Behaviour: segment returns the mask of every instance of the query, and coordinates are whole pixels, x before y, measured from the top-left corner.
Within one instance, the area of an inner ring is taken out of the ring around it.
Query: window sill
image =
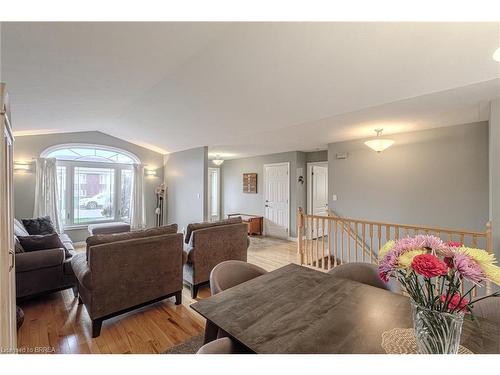
[[[108,221],[103,221],[91,222],[84,224],[78,224],[65,226],[63,227],[64,231],[78,230],[87,229],[89,225],[98,224],[114,223],[119,222],[123,222],[129,224],[130,224],[130,222],[126,220],[110,220]]]
[[[75,225],[67,226],[63,227],[64,231],[79,230],[83,229],[87,229],[88,228],[88,224],[78,224],[80,225]]]

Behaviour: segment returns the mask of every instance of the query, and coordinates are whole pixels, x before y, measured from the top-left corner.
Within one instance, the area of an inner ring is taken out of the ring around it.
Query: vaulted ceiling
[[[325,147],[328,142],[371,136],[375,127],[383,127],[388,133],[452,125],[487,119],[487,102],[500,94],[500,64],[490,57],[500,45],[500,23],[2,23],[2,80],[7,82],[11,93],[15,128],[18,134],[96,130],[151,148],[171,152],[208,144],[211,152],[234,157],[292,150],[311,150]]]

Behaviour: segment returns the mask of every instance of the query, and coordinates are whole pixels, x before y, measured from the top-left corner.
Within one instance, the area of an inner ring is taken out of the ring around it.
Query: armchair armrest
[[[65,250],[62,248],[56,248],[54,249],[42,250],[29,252],[19,253],[15,255],[16,265],[16,272],[24,272],[61,265],[64,261],[65,257]]]
[[[74,273],[80,284],[81,284],[88,289],[92,289],[91,280],[91,272],[90,268],[86,259],[86,253],[79,253],[74,255],[71,261],[71,265]]]

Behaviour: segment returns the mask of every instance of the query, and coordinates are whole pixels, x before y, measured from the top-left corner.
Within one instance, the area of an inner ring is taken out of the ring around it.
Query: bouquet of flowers
[[[484,250],[466,247],[459,243],[452,242],[444,243],[440,238],[430,235],[418,235],[387,242],[379,253],[379,276],[386,283],[392,277],[398,280],[412,301],[416,340],[420,352],[429,353],[444,353],[457,352],[464,312],[473,312],[473,304],[485,298],[500,296],[500,291],[473,299],[476,289],[485,285],[488,281],[500,285],[500,267],[496,266],[495,256]]]

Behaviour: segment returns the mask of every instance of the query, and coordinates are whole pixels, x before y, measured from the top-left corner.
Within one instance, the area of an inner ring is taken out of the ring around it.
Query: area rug
[[[198,350],[203,344],[204,334],[198,334],[200,335],[194,336],[180,344],[174,346],[165,351],[163,354],[195,354]]]

